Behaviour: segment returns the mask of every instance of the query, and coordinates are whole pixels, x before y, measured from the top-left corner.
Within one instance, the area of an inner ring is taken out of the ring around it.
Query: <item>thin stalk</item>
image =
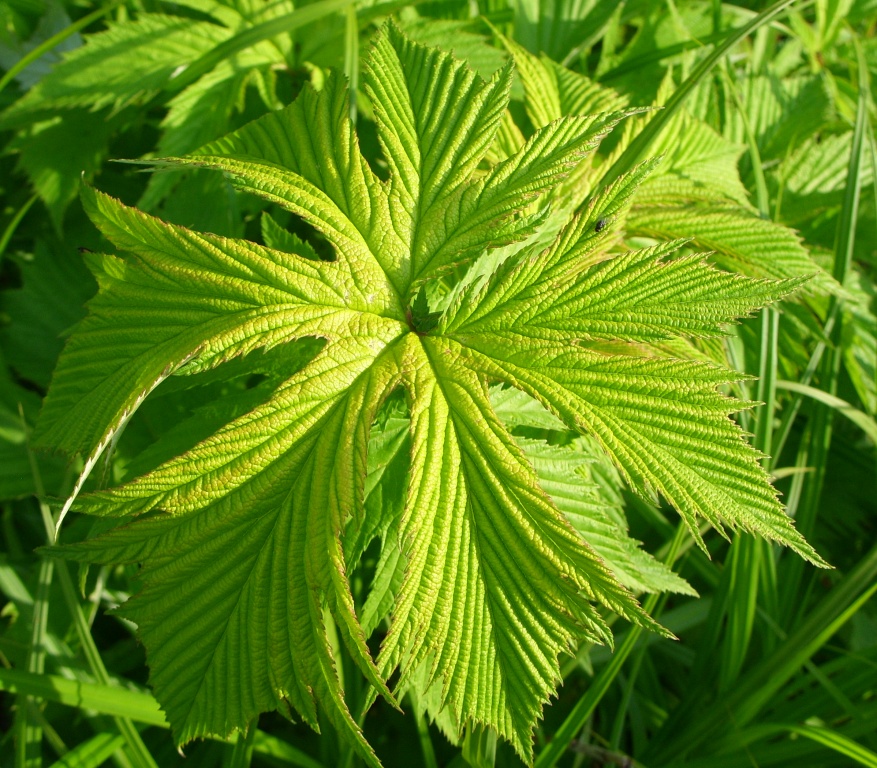
[[[623,37],[623,24],[622,20],[623,6],[619,4],[609,18],[600,40],[599,58],[594,75],[596,79],[603,81],[608,75],[609,68],[616,55],[616,50]]]
[[[87,622],[81,608],[74,585],[65,561],[56,560],[57,569],[66,603],[74,622],[90,671],[100,685],[113,685],[90,633]],[[134,765],[144,768],[158,768],[132,721],[126,718],[114,717],[114,721],[125,742]]]
[[[870,88],[868,64],[858,38],[852,38],[857,55],[858,75],[858,95],[856,116],[843,205],[838,231],[838,240],[832,276],[842,285],[852,261],[855,239],[855,228],[858,217],[858,212],[864,168],[864,148],[868,127],[868,109],[870,97]],[[840,301],[834,296],[834,302]]]
[[[324,765],[287,742],[261,731],[255,731],[255,752],[266,757],[262,762],[270,764],[284,763],[302,768],[325,768]]]
[[[730,549],[730,556],[723,575],[728,582],[728,588],[724,593],[724,611],[728,624],[722,641],[718,688],[724,692],[731,686],[742,670],[751,639],[758,600],[758,589],[762,565],[762,552],[757,542],[752,537],[737,535]]]
[[[421,748],[424,768],[438,768],[438,764],[432,742],[425,716],[423,713],[417,713],[415,720],[417,728],[419,741]]]
[[[770,468],[774,468],[790,434],[792,426],[799,412],[804,400],[803,394],[796,394],[785,408],[778,428],[775,433],[771,454],[773,458]],[[809,385],[819,368],[824,353],[827,347],[826,342],[820,341],[816,345],[804,371],[799,379],[799,383],[803,385]],[[838,313],[838,305],[834,304],[823,327],[824,334],[830,336],[834,327]]]
[[[68,747],[38,706],[36,699],[29,701],[30,715],[32,720],[39,723],[42,729],[44,739],[49,746],[59,757],[63,757],[70,751]]]
[[[94,588],[88,598],[90,605],[87,617],[87,621],[89,628],[93,627],[93,624],[99,610],[100,604],[100,600],[104,590],[105,582],[109,570],[109,566],[101,566],[98,570]]]
[[[54,568],[53,560],[43,557],[40,562],[37,591],[33,606],[33,615],[30,646],[27,661],[27,672],[38,674],[44,674],[46,652],[45,645],[49,608],[49,594]],[[15,763],[16,768],[38,768],[42,765],[41,750],[43,731],[39,720],[31,715],[32,710],[38,710],[38,700],[32,696],[24,695],[19,698],[16,720]]]
[[[756,189],[756,203],[762,218],[769,218],[769,195],[761,157],[756,135],[752,129],[745,107],[734,83],[730,72],[726,68],[723,73],[726,86],[731,95],[742,121],[746,138]]]
[[[34,600],[30,644],[27,661],[27,672],[42,675],[45,671],[46,647],[45,642],[50,604],[49,596],[54,570],[54,562],[48,558],[43,557],[40,561],[37,592]],[[15,759],[16,768],[39,768],[42,764],[41,751],[43,732],[39,719],[33,717],[32,711],[38,711],[38,698],[26,695],[20,698],[16,721],[17,733]],[[34,486],[40,499],[45,493],[34,455],[28,448],[29,463],[34,480]],[[52,516],[46,505],[41,502],[40,509],[44,524],[48,530],[52,530]],[[26,440],[28,436],[28,426],[24,415],[23,408],[19,405],[19,415]]]
[[[62,560],[54,560],[54,568],[58,574],[65,601],[74,623],[89,669],[99,684],[111,686],[110,679],[90,632],[66,563]],[[132,721],[126,718],[115,717],[114,721],[127,746],[128,752],[133,764],[139,768],[158,768]],[[24,423],[29,460],[47,539],[50,545],[56,542],[56,525],[48,505],[44,502],[45,492],[41,476],[32,450],[29,445],[29,427]]]
[[[719,31],[705,35],[696,40],[692,39],[685,40],[662,47],[658,47],[624,61],[600,74],[599,78],[600,82],[607,82],[633,72],[655,65],[664,60],[724,40],[727,33]]]
[[[38,194],[34,194],[21,206],[10,221],[0,237],[0,260],[1,262],[9,243],[17,228],[23,218],[38,198]]]
[[[850,699],[831,679],[822,669],[811,661],[807,661],[803,666],[807,671],[826,691],[850,719],[858,719],[864,716],[860,708],[855,705]],[[784,642],[788,639],[787,635],[775,621],[770,614],[764,613],[760,616],[765,624],[777,639]]]
[[[871,416],[842,399],[823,390],[795,382],[781,380],[776,383],[777,388],[795,392],[811,399],[829,408],[843,416],[862,430],[873,441],[877,445],[877,421]]]
[[[246,736],[242,736],[239,734],[237,739],[232,746],[229,758],[225,763],[225,768],[249,768],[252,762],[256,735],[258,730],[258,716],[248,724]]]
[[[102,732],[95,735],[85,741],[78,744],[75,748],[64,753],[62,758],[53,764],[50,768],[98,768],[103,765],[116,753],[123,744],[122,738],[114,734]]]
[[[471,768],[494,768],[496,757],[496,733],[491,729],[476,725],[467,726],[462,747],[462,757]]]
[[[624,9],[626,0],[619,0],[616,6],[611,13],[607,15],[604,21],[591,30],[583,40],[573,47],[560,63],[564,66],[570,68],[578,57],[585,51],[589,50],[597,41],[603,38],[610,23],[617,23]]]

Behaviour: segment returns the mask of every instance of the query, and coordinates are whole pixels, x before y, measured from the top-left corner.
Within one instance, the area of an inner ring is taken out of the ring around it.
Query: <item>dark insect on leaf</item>
[[[596,223],[594,231],[598,233],[602,231],[608,224],[608,220],[605,218],[600,218]]]

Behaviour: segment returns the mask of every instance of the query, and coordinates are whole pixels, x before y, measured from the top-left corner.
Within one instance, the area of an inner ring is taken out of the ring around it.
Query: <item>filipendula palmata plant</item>
[[[533,728],[559,678],[558,655],[582,641],[612,642],[602,609],[660,631],[612,571],[612,546],[595,549],[571,524],[541,487],[533,463],[492,407],[489,386],[502,384],[530,396],[568,428],[589,436],[635,490],[659,493],[677,509],[699,544],[698,519],[747,530],[789,546],[809,561],[822,562],[785,515],[758,459],[729,415],[743,405],[716,390],[737,375],[707,363],[642,354],[648,345],[671,338],[720,336],[722,325],[792,291],[801,280],[770,281],[719,272],[697,255],[674,257],[678,242],[607,257],[605,248],[646,165],[601,190],[570,220],[555,222],[547,202],[553,190],[624,114],[560,118],[538,129],[516,153],[488,167],[484,159],[501,133],[513,71],[510,63],[486,82],[450,55],[412,43],[391,24],[378,33],[369,54],[365,85],[390,178],[381,181],[362,157],[350,120],[345,80],[332,73],[319,92],[308,88],[290,105],[170,164],[220,169],[238,186],[303,218],[332,244],[334,261],[319,260],[310,246],[268,225],[265,246],[171,226],[87,188],[83,205],[117,254],[87,256],[100,288],[60,358],[38,427],[38,443],[85,455],[87,471],[150,392],[168,377],[195,379],[224,363],[273,375],[274,388],[189,449],[123,485],[78,496],[76,510],[130,521],[56,552],[86,562],[142,564],[142,589],[118,610],[136,624],[147,651],[152,686],[181,744],[204,734],[227,736],[263,711],[292,709],[316,729],[319,710],[372,766],[380,764],[347,707],[328,621],[371,687],[390,702],[411,685],[459,730],[467,725],[487,725],[531,761]],[[401,510],[384,528],[384,544],[399,549],[399,576],[386,613],[388,628],[376,656],[369,650],[348,579],[364,549],[355,532],[381,529],[364,500],[369,441],[376,415],[393,392],[405,392],[409,476]],[[468,261],[474,265],[432,312],[423,291]],[[635,343],[637,355],[606,353],[607,341]]]

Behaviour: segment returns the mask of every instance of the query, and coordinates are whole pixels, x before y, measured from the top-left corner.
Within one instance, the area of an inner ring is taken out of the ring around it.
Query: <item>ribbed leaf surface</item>
[[[629,220],[631,231],[659,238],[673,237],[685,232],[699,247],[716,251],[715,259],[727,267],[754,276],[776,278],[796,276],[812,276],[823,288],[834,289],[836,284],[811,258],[794,232],[776,223],[759,218],[739,209],[717,207],[696,209],[689,205],[662,206],[635,208]]]
[[[600,471],[612,473],[612,466],[606,466],[605,457],[596,455],[596,448],[583,438],[573,448],[550,445],[542,441],[518,438],[519,444],[536,471],[540,484],[578,532],[585,538],[603,559],[613,573],[625,586],[638,591],[669,591],[693,594],[691,587],[671,571],[668,567],[638,547],[638,542],[628,537],[620,499],[612,486],[600,482]]]
[[[266,219],[264,245],[188,231],[139,213],[98,192],[86,193],[86,208],[117,253],[89,259],[101,289],[65,348],[36,435],[41,443],[85,454],[89,468],[151,390],[166,378],[270,370],[272,385],[191,422],[206,437],[124,485],[79,497],[78,511],[130,519],[128,523],[59,552],[85,561],[141,563],[143,589],[119,610],[138,625],[152,671],[151,682],[180,742],[208,734],[229,735],[264,710],[291,708],[315,728],[322,713],[371,766],[379,763],[347,708],[331,628],[373,689],[393,703],[389,677],[428,696],[433,717],[441,710],[457,731],[470,724],[492,727],[530,760],[532,730],[559,677],[558,655],[583,639],[610,642],[606,611],[655,629],[625,586],[685,589],[659,568],[650,570],[618,522],[590,515],[573,497],[563,459],[515,438],[491,404],[490,385],[503,381],[538,401],[568,428],[588,434],[634,487],[652,486],[677,508],[697,538],[697,518],[759,532],[819,561],[787,519],[753,453],[728,415],[741,405],[715,391],[734,374],[700,362],[607,354],[588,345],[715,336],[726,323],[796,286],[719,273],[695,257],[672,259],[673,244],[609,258],[602,251],[648,165],[603,190],[551,240],[556,227],[532,237],[546,217],[548,196],[608,129],[589,118],[563,117],[539,128],[517,151],[485,169],[508,99],[510,67],[486,82],[446,54],[412,43],[391,25],[382,30],[369,53],[369,88],[390,178],[381,182],[362,157],[348,114],[346,90],[340,77],[189,157],[165,162],[222,169],[238,185],[305,219],[328,240],[335,260],[319,261],[314,250]],[[418,287],[457,263],[481,257],[439,318]],[[348,575],[376,535],[385,547],[370,594],[358,611]],[[389,624],[374,660],[365,637],[386,618]],[[482,260],[485,250],[517,243],[494,262]],[[320,339],[308,356],[296,342]],[[381,411],[391,394],[397,411]]]
[[[744,146],[742,137],[737,145],[714,131],[711,127],[683,112],[679,112],[658,136],[652,151],[664,159],[643,186],[627,223],[627,232],[660,239],[692,238],[700,249],[715,251],[715,259],[724,266],[751,276],[776,278],[817,276],[814,283],[828,289],[838,289],[836,283],[814,262],[796,234],[787,228],[757,216],[748,199],[748,194],[740,179],[737,167]],[[562,116],[589,114],[617,109],[624,103],[619,95],[543,57],[537,58],[512,41],[503,41],[518,61],[528,117],[537,127]],[[569,194],[576,196],[582,192],[589,192],[601,169],[582,168],[571,181]],[[614,158],[622,152],[633,135],[629,130],[614,151]],[[658,105],[667,99],[671,82],[667,79],[659,94]],[[767,125],[774,118],[764,117]],[[761,82],[756,78],[746,82]]]

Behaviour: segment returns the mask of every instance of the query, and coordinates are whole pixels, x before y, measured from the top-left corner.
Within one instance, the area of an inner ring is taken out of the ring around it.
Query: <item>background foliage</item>
[[[365,156],[381,170],[371,104],[360,84],[360,52],[389,15],[415,40],[452,50],[486,78],[515,56],[508,148],[558,116],[658,104],[665,109],[628,118],[566,187],[570,208],[593,192],[589,179],[609,181],[647,157],[665,156],[631,201],[618,249],[686,236],[722,268],[761,278],[816,274],[805,293],[734,327],[729,338],[673,347],[673,354],[722,362],[760,378],[739,385],[737,394],[766,404],[738,416],[761,450],[797,526],[835,570],[819,572],[792,554],[742,535],[728,542],[703,527],[710,558],[696,548],[669,510],[631,494],[589,445],[512,401],[504,413],[544,485],[572,520],[589,499],[608,525],[624,526],[691,586],[631,553],[630,586],[675,590],[643,596],[646,608],[681,639],[674,641],[617,623],[616,652],[586,644],[562,663],[563,685],[536,734],[536,765],[877,765],[874,689],[877,678],[875,483],[877,327],[874,282],[877,212],[871,79],[877,72],[877,5],[867,0],[786,4],[781,8],[711,2],[491,2],[360,3],[332,0],[303,5],[252,0],[88,4],[14,0],[0,7],[0,79],[2,312],[0,335],[0,493],[3,503],[0,587],[4,595],[0,680],[8,725],[0,760],[11,765],[170,765],[181,762],[146,684],[147,672],[130,624],[105,612],[139,588],[136,567],[80,570],[34,552],[53,528],[50,509],[36,499],[68,494],[80,467],[30,448],[30,435],[63,343],[97,288],[79,253],[107,249],[77,200],[82,179],[134,206],[195,230],[271,242],[262,200],[235,192],[221,175],[202,170],[146,174],[110,160],[182,155],[292,101],[307,82],[320,89],[332,67],[344,72],[359,95],[351,107]],[[216,422],[211,403],[258,397],[259,381],[211,382],[194,391],[170,387],[145,403],[128,426],[100,483],[116,483],[156,464],[186,429]],[[364,732],[385,765],[518,765],[519,757],[490,733],[472,729],[455,745],[424,714],[424,702],[404,700],[404,717],[379,700],[363,719]],[[197,742],[186,746],[186,765],[356,765],[359,759],[327,724],[321,737],[276,715],[264,716],[237,743]],[[388,408],[372,431],[373,473],[393,473],[405,415]],[[320,248],[313,232],[271,208],[279,223]],[[376,476],[369,503],[390,509],[394,503]],[[91,522],[76,517],[62,540],[82,539]],[[361,677],[342,669],[350,696],[361,695]],[[354,587],[367,594],[366,571]]]

